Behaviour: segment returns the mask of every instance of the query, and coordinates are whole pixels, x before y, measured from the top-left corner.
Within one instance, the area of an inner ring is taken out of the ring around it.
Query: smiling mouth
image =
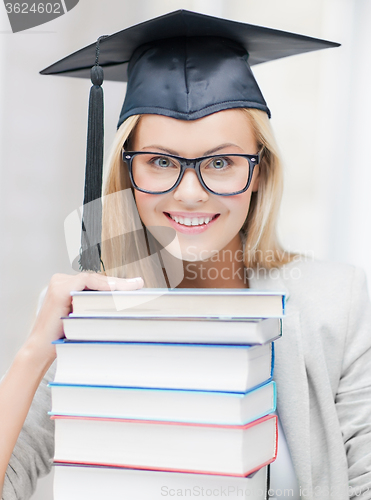
[[[188,226],[199,226],[204,225],[204,226],[208,224],[213,220],[217,218],[221,214],[216,214],[212,216],[208,217],[185,217],[172,215],[168,213],[164,212],[165,215],[170,218],[177,223],[181,225]]]

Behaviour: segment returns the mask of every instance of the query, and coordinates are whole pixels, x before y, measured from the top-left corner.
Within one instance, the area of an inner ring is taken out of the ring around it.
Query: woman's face
[[[186,169],[182,181],[174,191],[158,195],[148,194],[135,190],[135,198],[139,214],[145,226],[165,226],[175,229],[183,260],[188,261],[206,260],[216,253],[226,248],[236,249],[241,247],[239,232],[246,218],[249,209],[251,193],[258,189],[258,168],[255,168],[253,178],[249,188],[246,192],[232,196],[220,196],[209,193],[203,189],[193,169]],[[244,154],[257,154],[258,148],[252,128],[246,115],[240,110],[233,109],[218,112],[194,121],[185,121],[158,115],[143,115],[136,129],[132,145],[133,150],[166,153],[188,158],[193,158],[215,154],[239,153]],[[202,217],[211,219],[206,225],[188,226],[175,221],[175,217],[189,218]],[[167,250],[179,257],[175,244],[172,252],[171,244]]]

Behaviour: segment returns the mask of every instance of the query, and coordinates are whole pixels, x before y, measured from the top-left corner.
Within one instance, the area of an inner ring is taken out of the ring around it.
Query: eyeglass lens
[[[203,160],[200,166],[200,172],[202,179],[207,187],[216,193],[225,194],[237,192],[242,190],[246,187],[249,177],[249,173],[250,167],[247,158],[240,156],[215,156]],[[144,154],[139,155],[135,155],[132,162],[132,173],[135,184],[141,189],[154,192],[162,192],[171,189],[178,180],[181,170],[181,164],[177,159],[164,155]]]

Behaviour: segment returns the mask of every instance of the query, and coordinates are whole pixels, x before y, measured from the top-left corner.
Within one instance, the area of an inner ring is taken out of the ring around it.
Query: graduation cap
[[[293,55],[338,46],[336,43],[273,29],[232,21],[183,10],[179,10],[128,28],[109,36],[100,38],[94,43],[72,54],[43,70],[40,74],[90,78],[93,84],[90,95],[87,151],[82,242],[80,265],[83,270],[100,270],[100,245],[89,245],[89,240],[99,241],[101,229],[101,214],[89,214],[87,209],[89,202],[100,199],[101,193],[103,154],[103,93],[101,87],[103,76],[107,80],[128,82],[126,95],[118,123],[119,127],[130,115],[145,114],[158,114],[184,120],[194,120],[222,110],[236,108],[255,108],[265,111],[270,117],[270,112],[249,66]]]

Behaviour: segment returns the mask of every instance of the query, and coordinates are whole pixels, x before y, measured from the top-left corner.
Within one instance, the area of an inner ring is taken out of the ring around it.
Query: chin
[[[218,254],[219,249],[206,248],[204,247],[200,248],[195,245],[190,244],[186,246],[181,246],[182,257],[183,261],[190,262],[200,262],[205,261],[209,259]]]

